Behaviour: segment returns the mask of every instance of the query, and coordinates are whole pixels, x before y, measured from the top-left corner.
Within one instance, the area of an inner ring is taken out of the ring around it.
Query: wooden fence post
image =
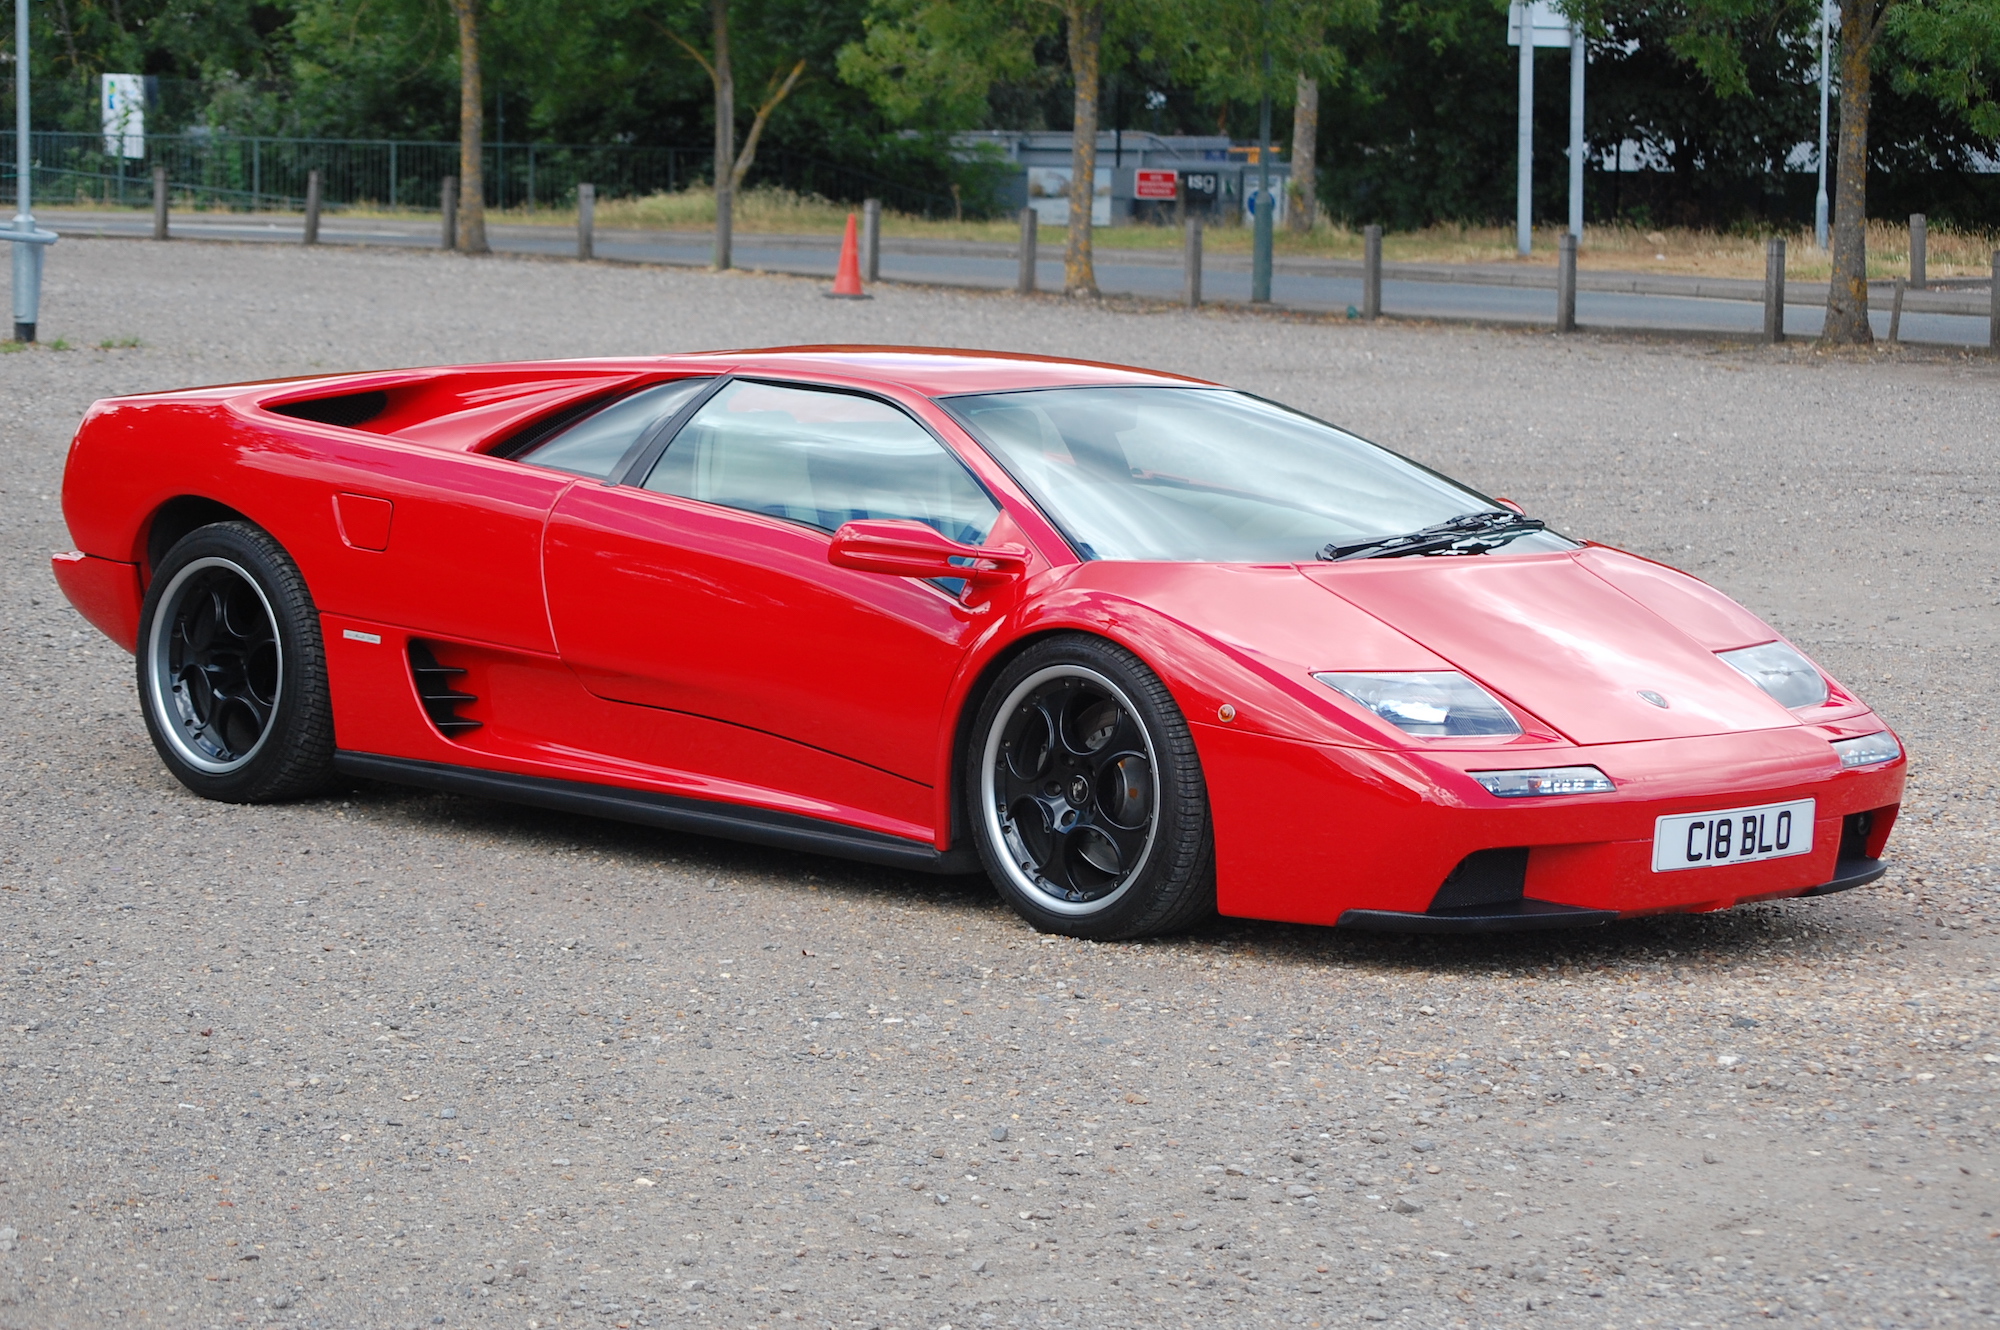
[[[320,220],[322,204],[322,172],[316,168],[309,171],[307,180],[306,207],[303,236],[303,244],[316,245],[319,241]]]
[[[441,201],[442,223],[441,249],[452,250],[457,248],[458,177],[449,175],[442,178],[441,186]]]
[[[1382,276],[1382,247],[1383,231],[1380,225],[1369,225],[1364,230],[1364,264],[1361,318],[1372,321],[1381,314]]]
[[[594,183],[578,183],[577,188],[578,226],[577,237],[577,256],[580,261],[594,260],[594,216],[595,194]]]
[[[1763,340],[1774,345],[1785,341],[1784,320],[1786,245],[1784,238],[1772,237],[1767,241],[1765,288],[1765,313]]]
[[[1190,212],[1186,219],[1184,230],[1184,303],[1190,309],[1198,308],[1202,304],[1203,224],[1199,213]]]
[[[156,166],[153,170],[153,240],[164,241],[170,238],[169,225],[169,207],[168,172],[164,166]]]
[[[1038,236],[1038,214],[1033,206],[1023,208],[1020,219],[1021,229],[1019,245],[1018,268],[1016,290],[1018,294],[1026,295],[1033,294],[1037,288]]]

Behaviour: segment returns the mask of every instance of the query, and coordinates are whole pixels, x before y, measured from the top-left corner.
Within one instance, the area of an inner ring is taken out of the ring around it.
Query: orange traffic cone
[[[864,291],[860,274],[856,214],[849,213],[836,276],[832,290],[827,293],[828,298],[851,299],[871,299]]]

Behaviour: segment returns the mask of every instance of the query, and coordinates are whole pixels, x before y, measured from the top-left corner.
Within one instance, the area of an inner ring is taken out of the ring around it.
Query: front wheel
[[[323,647],[316,610],[299,570],[280,545],[262,530],[242,521],[202,526],[175,544],[157,569],[143,606],[137,655],[138,684],[143,715],[155,747],[175,778],[202,797],[229,802],[266,802],[313,793],[332,781],[333,727]]]
[[[1183,929],[1214,909],[1213,849],[1205,784],[1189,728],[1165,686],[1135,655],[1100,638],[1065,635],[1032,645],[1001,672],[977,713],[965,778],[973,835],[986,870],[1007,902],[1038,929],[1101,941],[1149,935]]]

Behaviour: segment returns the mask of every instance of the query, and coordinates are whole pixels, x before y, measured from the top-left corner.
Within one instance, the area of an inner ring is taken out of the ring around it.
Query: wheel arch
[[[970,845],[969,793],[965,786],[965,774],[976,718],[998,677],[1012,661],[1036,645],[1051,638],[1068,636],[1096,638],[1131,654],[1164,680],[1165,676],[1143,651],[1089,624],[1064,623],[1041,627],[1010,640],[981,662],[962,695],[953,726],[948,776],[947,843],[942,849],[956,849]]]
[[[156,507],[141,525],[139,540],[143,574],[148,582],[169,551],[181,540],[199,528],[219,522],[242,521],[265,531],[263,526],[240,511],[216,500],[199,495],[181,495],[167,500]]]

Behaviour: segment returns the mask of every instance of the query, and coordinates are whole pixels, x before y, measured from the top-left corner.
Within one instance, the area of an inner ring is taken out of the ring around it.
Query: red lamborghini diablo
[[[53,561],[71,603],[135,657],[143,717],[163,761],[196,794],[236,802],[303,796],[346,774],[934,871],[978,870],[1036,927],[1103,939],[1171,931],[1209,912],[1397,931],[1518,930],[1837,891],[1877,879],[1907,767],[1900,743],[1869,708],[1743,607],[1688,574],[1551,531],[1516,508],[1279,404],[1197,380],[1099,364],[921,348],[812,348],[410,370],[197,389],[101,401],[84,419],[68,456],[63,508],[78,547]]]

